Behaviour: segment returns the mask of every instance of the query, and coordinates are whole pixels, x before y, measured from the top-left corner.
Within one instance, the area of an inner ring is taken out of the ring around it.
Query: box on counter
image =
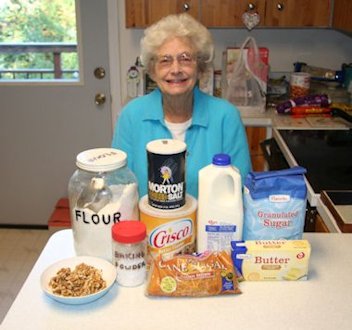
[[[250,241],[235,241],[231,242],[232,250],[232,258],[234,265],[244,280],[251,281],[267,281],[290,280],[306,280],[308,276],[308,272],[309,260],[311,252],[311,248],[310,243],[306,240],[254,240]]]

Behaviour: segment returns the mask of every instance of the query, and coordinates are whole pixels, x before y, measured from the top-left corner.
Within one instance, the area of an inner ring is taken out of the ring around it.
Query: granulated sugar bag
[[[302,237],[305,219],[307,191],[304,175],[307,169],[297,166],[292,168],[278,171],[254,172],[250,172],[246,178],[243,197],[244,215],[243,240],[250,240],[301,239]]]

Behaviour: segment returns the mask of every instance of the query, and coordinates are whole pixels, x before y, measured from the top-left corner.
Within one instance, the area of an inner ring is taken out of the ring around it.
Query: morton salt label
[[[186,193],[185,180],[185,163],[186,145],[183,141],[168,139],[153,140],[147,144],[148,172],[148,203],[155,208],[167,210],[176,209],[184,206]]]
[[[158,255],[162,255],[164,259],[168,259],[177,254],[189,254],[195,252],[196,222],[196,215],[197,203],[196,199],[189,195],[186,196],[186,202],[183,208],[171,210],[163,210],[155,208],[148,204],[148,196],[146,195],[141,198],[139,203],[140,219],[146,226],[147,230],[148,244],[148,259],[157,257]]]

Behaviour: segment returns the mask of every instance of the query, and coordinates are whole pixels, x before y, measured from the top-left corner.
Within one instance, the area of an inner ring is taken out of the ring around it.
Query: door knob
[[[102,67],[97,67],[94,71],[94,76],[98,79],[103,79],[105,77],[106,73],[105,69]]]
[[[99,93],[95,95],[95,104],[98,105],[103,105],[106,101],[106,97],[103,93]]]
[[[184,11],[186,12],[190,10],[190,5],[188,3],[184,3],[183,6],[182,5]]]
[[[248,6],[248,10],[251,11],[256,9],[256,5],[253,3],[249,3]]]
[[[277,8],[279,11],[283,11],[284,9],[284,4],[282,3],[278,3],[277,6]]]

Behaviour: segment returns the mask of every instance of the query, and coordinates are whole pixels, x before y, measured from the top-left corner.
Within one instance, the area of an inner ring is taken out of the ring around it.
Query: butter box
[[[306,240],[250,240],[246,241],[231,241],[233,263],[242,279],[249,281],[267,281],[290,280],[307,280],[308,274],[309,259],[311,252],[311,248],[310,243]]]

